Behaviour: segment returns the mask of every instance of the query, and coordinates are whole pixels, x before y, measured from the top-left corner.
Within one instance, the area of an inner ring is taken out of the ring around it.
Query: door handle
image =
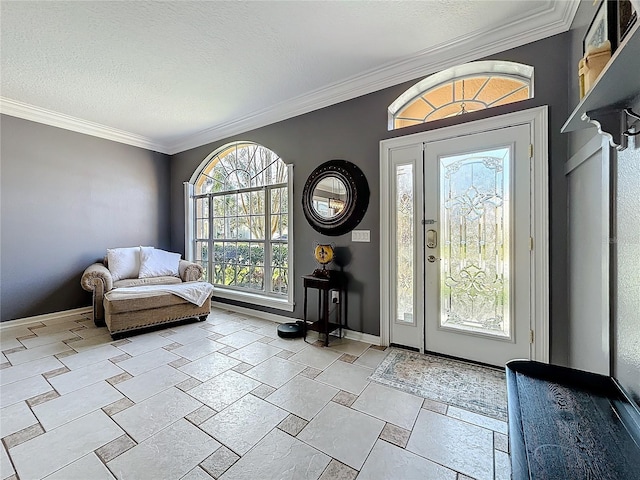
[[[431,229],[427,231],[426,236],[426,244],[428,248],[436,248],[437,244],[437,231],[432,229]]]

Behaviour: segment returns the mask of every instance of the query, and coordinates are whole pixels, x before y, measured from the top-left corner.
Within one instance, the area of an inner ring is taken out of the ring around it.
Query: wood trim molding
[[[532,254],[532,286],[533,290],[531,310],[532,324],[535,339],[531,351],[531,358],[538,361],[548,363],[550,358],[549,295],[549,216],[548,189],[548,144],[549,140],[548,107],[543,106],[503,115],[420,133],[380,141],[380,197],[381,235],[380,266],[381,278],[380,287],[381,319],[380,328],[382,345],[388,345],[390,340],[390,283],[389,275],[391,271],[389,254],[391,237],[389,208],[393,203],[390,197],[390,164],[389,151],[396,148],[454,138],[464,135],[516,125],[529,124],[533,146],[533,157],[532,172],[533,178],[532,199],[534,248]]]
[[[456,40],[438,45],[361,75],[356,76],[264,110],[256,112],[250,117],[227,123],[215,125],[195,135],[187,137],[171,146],[169,154],[177,153],[254,129],[316,110],[408,81],[457,65],[476,60],[549,37],[569,30],[580,1],[552,2],[551,11],[545,10],[535,15],[500,28],[483,30]],[[528,25],[526,33],[519,32],[524,24]]]
[[[85,317],[91,319],[87,315],[92,315],[92,307],[83,307],[75,309],[12,320],[6,321],[0,323],[0,331],[18,326],[25,326],[45,322],[49,325],[67,321],[71,319]],[[295,321],[296,319],[292,318],[239,306],[218,302],[212,301],[212,306],[219,309],[250,316],[279,323]],[[375,345],[381,345],[379,336],[369,334],[352,330],[343,329],[343,334],[345,338]]]
[[[570,158],[565,163],[565,175],[567,175],[577,168],[583,163],[603,148],[602,142],[602,137],[598,134],[594,132],[594,136]]]
[[[88,315],[87,319],[91,319],[92,315],[92,307],[82,307],[80,308],[57,312],[11,320],[0,322],[0,331],[17,326],[24,326],[33,324],[46,322],[48,325],[70,320],[70,319],[86,317]]]
[[[169,148],[165,145],[143,136],[67,115],[43,108],[27,104],[4,97],[0,97],[0,113],[11,116],[51,126],[129,145],[163,153],[169,153]]]
[[[212,306],[220,309],[243,314],[254,317],[279,323],[294,322],[298,319],[252,309],[235,305],[212,301]],[[381,341],[379,336],[369,334],[352,330],[343,329],[343,333],[344,337],[351,340],[369,343],[375,345],[382,345]]]
[[[214,125],[195,134],[186,136],[169,144],[159,140],[124,131],[0,96],[0,113],[171,155],[219,140],[313,111],[440,71],[447,68],[505,51],[567,31],[570,27],[580,2],[576,0],[551,2],[550,6],[533,15],[502,27],[482,30],[429,48],[381,67],[316,90],[233,121]]]

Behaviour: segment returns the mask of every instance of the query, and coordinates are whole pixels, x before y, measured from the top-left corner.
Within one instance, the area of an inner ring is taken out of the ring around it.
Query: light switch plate
[[[370,230],[353,230],[352,233],[352,241],[355,242],[370,242]]]

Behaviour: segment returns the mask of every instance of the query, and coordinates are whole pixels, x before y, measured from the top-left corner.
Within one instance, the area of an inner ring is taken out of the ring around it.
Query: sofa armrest
[[[179,266],[179,270],[180,278],[185,282],[193,281],[197,281],[201,279],[204,272],[204,268],[199,264],[191,262],[184,260],[180,260]]]
[[[111,274],[107,267],[100,263],[95,263],[86,268],[81,278],[81,285],[84,290],[89,291],[93,293],[93,319],[98,326],[104,317],[104,311],[103,300],[104,294],[113,288],[113,279]]]
[[[107,267],[100,263],[95,263],[86,268],[81,278],[81,285],[84,290],[93,292],[97,289],[99,289],[106,293],[113,288],[113,279],[110,272]]]

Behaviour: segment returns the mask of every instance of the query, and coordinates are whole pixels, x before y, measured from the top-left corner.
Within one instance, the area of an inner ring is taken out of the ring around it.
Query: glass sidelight
[[[395,239],[397,251],[395,271],[397,292],[396,303],[397,307],[396,322],[410,324],[415,324],[414,311],[414,295],[415,273],[414,269],[415,249],[414,237],[415,225],[414,200],[414,173],[412,164],[396,165],[395,174],[396,212]]]

